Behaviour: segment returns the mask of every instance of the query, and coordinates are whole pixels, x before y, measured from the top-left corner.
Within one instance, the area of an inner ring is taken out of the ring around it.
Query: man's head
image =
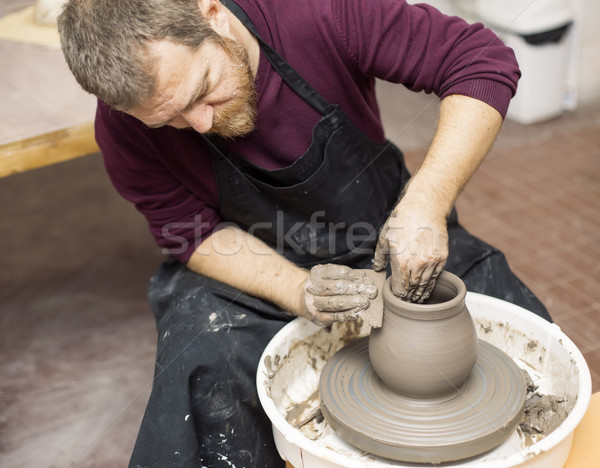
[[[125,111],[136,105],[152,92],[155,84],[153,70],[154,58],[148,49],[149,44],[166,38],[195,49],[208,40],[221,40],[201,14],[196,0],[129,0],[125,1],[103,0],[72,0],[66,3],[58,22],[62,48],[67,62],[78,83],[87,91],[95,95],[113,107]]]
[[[230,30],[223,7],[215,0],[69,0],[58,20],[62,48],[67,62],[78,83],[88,92],[95,95],[112,107],[132,114],[151,126],[169,124],[178,127],[192,127],[229,136],[236,136],[251,131],[254,122],[255,94],[252,75],[246,50],[234,40],[218,33]],[[193,72],[203,73],[205,78],[209,77],[212,88],[220,86],[219,80],[228,80],[230,91],[228,99],[223,98],[216,107],[210,103],[211,123],[197,126],[177,115],[193,105],[190,101],[184,106],[182,99],[198,98],[199,89],[191,90],[188,96],[181,95],[180,85],[184,80],[207,93],[215,93],[215,89],[207,89],[200,77],[191,77],[186,75]],[[177,97],[178,101],[170,100],[171,107],[166,110],[164,96]],[[175,49],[180,63],[175,62],[170,55]],[[162,105],[160,114],[153,113],[153,106]],[[222,73],[216,77],[215,68]],[[203,62],[199,65],[192,63],[199,60]],[[239,112],[246,114],[240,119]],[[213,67],[213,61],[220,65]]]

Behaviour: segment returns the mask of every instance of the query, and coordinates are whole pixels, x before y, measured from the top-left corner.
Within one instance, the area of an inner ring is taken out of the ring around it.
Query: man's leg
[[[173,260],[164,264],[152,279],[149,288],[149,298],[157,322],[158,340],[154,385],[129,466],[165,467],[169,466],[186,467],[271,467],[284,466],[274,444],[270,422],[261,407],[256,390],[256,371],[261,354],[270,340],[289,320],[278,308],[221,283],[191,272],[184,266]]]

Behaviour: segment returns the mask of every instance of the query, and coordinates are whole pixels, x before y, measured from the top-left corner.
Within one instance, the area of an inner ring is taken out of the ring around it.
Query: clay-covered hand
[[[395,295],[405,300],[409,300],[413,302],[422,302],[429,297],[437,279],[445,264],[448,254],[448,237],[446,221],[445,217],[428,215],[421,210],[409,209],[402,205],[402,200],[388,218],[380,234],[374,257],[373,270],[378,271],[384,270],[389,260],[391,267],[391,288]]]
[[[300,315],[321,326],[327,326],[335,322],[354,321],[358,319],[360,312],[368,308],[371,300],[377,296],[378,291],[373,281],[364,270],[355,270],[345,265],[326,264],[314,266],[310,271],[309,277],[304,284],[304,288]]]

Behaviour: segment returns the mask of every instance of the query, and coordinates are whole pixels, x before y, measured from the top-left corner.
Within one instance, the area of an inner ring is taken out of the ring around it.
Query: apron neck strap
[[[327,101],[311,86],[270,46],[259,36],[253,24],[243,9],[236,3],[232,0],[222,0],[222,2],[244,25],[257,39],[268,60],[273,68],[282,78],[289,87],[302,99],[319,113],[324,116],[331,112],[331,107]]]

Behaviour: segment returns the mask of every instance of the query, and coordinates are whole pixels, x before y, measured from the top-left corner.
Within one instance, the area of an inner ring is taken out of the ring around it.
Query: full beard
[[[212,127],[208,133],[218,135],[225,138],[233,138],[246,135],[254,130],[257,113],[257,95],[254,84],[254,77],[250,66],[248,54],[245,48],[236,41],[222,37],[223,42],[222,46],[232,62],[233,77],[238,84],[236,96],[220,106],[214,112]]]

